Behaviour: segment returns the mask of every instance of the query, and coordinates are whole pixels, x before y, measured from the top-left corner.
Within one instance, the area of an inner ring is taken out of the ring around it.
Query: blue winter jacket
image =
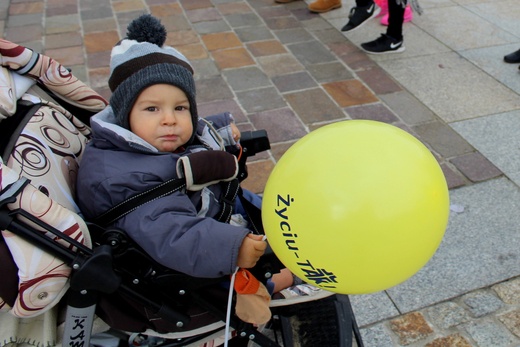
[[[212,116],[199,120],[196,132],[198,145],[189,146],[183,154],[160,152],[133,133],[117,125],[111,107],[107,108],[91,118],[93,137],[88,144],[81,160],[77,185],[77,197],[81,211],[88,220],[94,218],[126,199],[173,178],[177,178],[176,164],[180,156],[196,151],[205,150],[224,150],[224,146],[235,144],[229,127],[233,117],[228,113]],[[239,248],[244,238],[249,232],[246,228],[218,222],[212,218],[220,211],[219,198],[221,194],[220,184],[215,184],[196,192],[179,191],[145,204],[118,220],[114,226],[121,228],[151,256],[160,263],[168,267],[195,277],[215,278],[231,273],[235,270]]]

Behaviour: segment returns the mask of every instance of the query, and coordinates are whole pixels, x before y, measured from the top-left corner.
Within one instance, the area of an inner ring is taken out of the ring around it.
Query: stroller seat
[[[90,136],[89,117],[107,106],[106,101],[54,60],[8,41],[0,40],[0,91],[8,89],[8,93],[0,92],[0,218],[0,303],[0,333],[4,340],[0,339],[0,347],[8,343],[26,343],[49,346],[87,342],[91,332],[111,330],[120,332],[124,336],[136,332],[164,338],[165,346],[198,346],[222,334],[226,322],[227,290],[221,287],[222,279],[197,279],[160,266],[121,230],[102,228],[84,221],[74,199],[76,176],[84,148]],[[352,346],[353,331],[359,347],[362,343],[347,296],[336,295],[315,302],[272,309],[274,320],[268,324],[280,330],[284,346],[303,345]],[[245,341],[251,339],[261,346],[279,346],[279,342],[266,337],[253,326],[232,316],[230,323],[237,337]],[[266,258],[260,267],[264,274],[276,272],[280,265],[271,258]],[[68,305],[66,318],[58,315]],[[97,319],[88,324],[95,312]]]

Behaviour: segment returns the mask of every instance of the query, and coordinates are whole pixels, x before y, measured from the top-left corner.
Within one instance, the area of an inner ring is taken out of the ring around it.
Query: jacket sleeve
[[[219,222],[213,219],[197,217],[196,212],[189,198],[184,193],[176,193],[145,204],[123,218],[118,222],[118,226],[122,228],[151,256],[158,262],[165,266],[192,276],[212,278],[230,274],[234,271],[237,263],[238,251],[245,236],[250,232],[246,229]]]
[[[204,143],[208,143],[208,134],[211,134],[211,130],[215,131],[221,139],[223,141],[223,145],[226,146],[236,145],[236,142],[233,138],[231,127],[231,123],[234,123],[234,119],[231,113],[227,112],[209,116],[203,118],[199,118],[197,130],[197,135]]]

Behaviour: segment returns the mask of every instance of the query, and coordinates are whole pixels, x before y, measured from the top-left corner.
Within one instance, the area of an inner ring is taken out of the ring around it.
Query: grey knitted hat
[[[112,50],[111,55],[109,85],[112,94],[110,102],[118,124],[129,130],[129,114],[139,94],[148,86],[161,83],[173,85],[183,90],[188,99],[193,123],[193,129],[196,129],[198,115],[196,107],[195,94],[195,83],[193,77],[193,69],[185,56],[175,49],[164,45],[166,38],[166,30],[157,18],[147,14],[132,21],[127,28],[127,37],[119,42]]]

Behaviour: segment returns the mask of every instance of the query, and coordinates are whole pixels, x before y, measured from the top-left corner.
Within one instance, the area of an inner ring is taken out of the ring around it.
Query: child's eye
[[[157,109],[157,107],[151,106],[149,107],[147,107],[146,110],[152,112],[156,111]]]
[[[189,110],[189,108],[185,106],[181,105],[182,106],[177,106],[176,109],[178,111],[182,111]]]

